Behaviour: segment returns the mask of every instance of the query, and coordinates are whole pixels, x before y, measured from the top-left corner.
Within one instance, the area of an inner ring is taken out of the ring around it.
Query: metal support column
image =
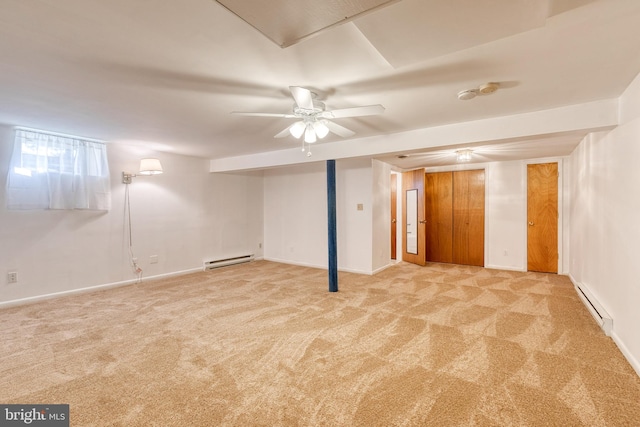
[[[337,250],[336,202],[336,181],[335,160],[327,160],[327,195],[328,217],[328,268],[329,292],[338,292]]]

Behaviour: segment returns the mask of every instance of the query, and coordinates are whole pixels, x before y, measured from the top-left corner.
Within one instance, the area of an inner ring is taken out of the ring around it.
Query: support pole
[[[337,235],[336,212],[336,183],[335,160],[327,160],[327,195],[328,217],[328,268],[329,292],[338,292],[338,287],[337,252]]]

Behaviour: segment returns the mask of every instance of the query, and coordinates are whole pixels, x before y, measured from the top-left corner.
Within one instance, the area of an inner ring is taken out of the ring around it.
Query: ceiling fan
[[[317,95],[305,87],[289,86],[290,91],[295,102],[292,113],[285,114],[252,112],[241,112],[233,111],[232,114],[251,116],[287,118],[299,119],[273,137],[280,138],[291,135],[298,139],[304,135],[302,151],[305,151],[304,143],[315,143],[318,139],[322,139],[330,132],[342,137],[354,136],[355,132],[329,120],[350,117],[356,117],[381,114],[385,109],[381,104],[330,110],[326,110],[324,103],[315,99]],[[307,155],[311,155],[310,151]]]

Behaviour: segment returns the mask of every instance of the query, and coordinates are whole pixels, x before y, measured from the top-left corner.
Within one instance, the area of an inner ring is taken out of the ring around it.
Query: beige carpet
[[[71,426],[636,426],[640,425],[640,380],[609,337],[605,336],[584,308],[567,277],[534,273],[522,273],[440,264],[423,267],[401,263],[373,277],[340,273],[340,293],[327,293],[327,271],[261,261],[191,275],[47,301],[1,310],[0,403],[70,403]]]

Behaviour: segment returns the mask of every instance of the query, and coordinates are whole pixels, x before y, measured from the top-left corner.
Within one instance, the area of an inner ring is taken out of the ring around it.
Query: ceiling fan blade
[[[290,90],[293,97],[298,107],[305,110],[313,110],[314,108],[312,96],[311,91],[305,88],[294,86],[290,86]]]
[[[274,134],[274,138],[282,138],[291,135],[290,130],[291,126],[288,126],[287,128],[275,135]]]
[[[327,118],[334,118],[353,117],[373,115],[381,114],[386,110],[383,106],[379,104],[373,105],[340,109],[327,111],[321,113],[322,117]]]
[[[351,131],[351,130],[330,121],[326,121],[326,125],[332,133],[342,137],[349,137],[355,135],[355,132]]]
[[[247,116],[268,117],[288,118],[292,118],[296,117],[295,115],[291,114],[269,113],[251,112],[244,112],[232,111],[231,114],[238,115]]]

